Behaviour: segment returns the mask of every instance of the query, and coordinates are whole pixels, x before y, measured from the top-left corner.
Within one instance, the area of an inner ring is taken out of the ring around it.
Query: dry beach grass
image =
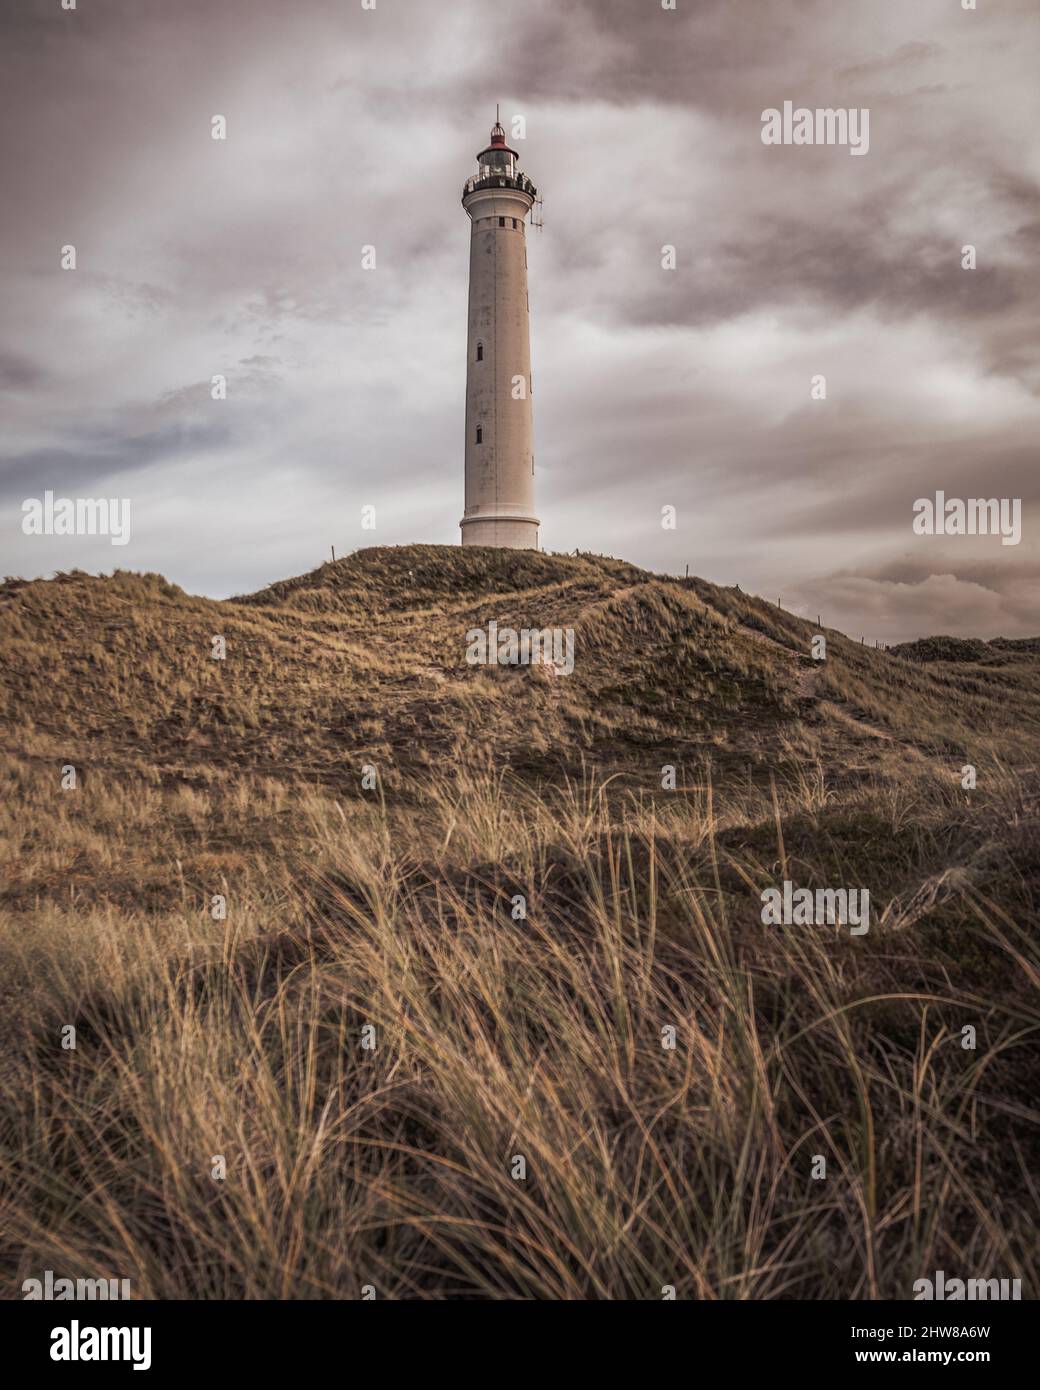
[[[139,1298],[357,1297],[367,1283],[382,1297],[560,1299],[694,1297],[909,1297],[913,1280],[936,1269],[1021,1280],[1026,1298],[1037,1291],[1040,824],[1038,773],[1040,658],[1026,643],[969,652],[878,652],[829,631],[826,665],[810,661],[811,625],[733,590],[652,576],[615,560],[434,547],[371,550],[236,602],[192,599],[156,576],[68,577],[0,587],[4,680],[4,879],[0,910],[0,1222],[5,1296],[42,1271],[126,1278]],[[514,626],[574,626],[574,676],[466,665],[465,632],[494,618]],[[870,888],[871,930],[762,926],[760,892],[782,881]],[[227,660],[209,658],[213,634],[227,637]],[[77,789],[61,790],[61,766],[78,768]],[[978,766],[977,789],[960,787],[965,762]],[[213,894],[227,898],[226,921],[211,915]],[[810,1177],[814,1154],[827,1158],[826,1179]],[[662,766],[676,767],[676,789],[662,790]]]

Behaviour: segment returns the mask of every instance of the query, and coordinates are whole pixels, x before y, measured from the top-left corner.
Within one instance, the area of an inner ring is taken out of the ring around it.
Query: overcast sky
[[[0,36],[2,280],[0,494],[4,572],[32,576],[73,568],[158,570],[195,593],[242,594],[365,544],[457,543],[462,510],[468,223],[459,198],[500,103],[507,132],[524,116],[521,163],[544,197],[544,231],[528,231],[537,499],[544,548],[592,550],[762,593],[856,636],[896,640],[932,632],[990,636],[1040,633],[1040,274],[1040,14],[1034,0],[864,0],[678,0],[673,12],[654,0],[376,0],[139,0],[5,1]],[[131,498],[132,541],[22,535],[22,500],[55,495]],[[949,497],[1022,498],[1022,541],[913,534],[913,502],[941,490]],[[870,109],[869,149],[762,144],[762,112],[784,104]],[[228,400],[210,398],[216,373],[227,375]],[[361,530],[362,506],[376,506],[376,531]],[[977,247],[977,269],[962,269],[962,245]],[[810,398],[813,375],[826,376],[826,400]],[[661,507],[676,507],[677,529],[661,529]],[[364,244],[376,246],[377,269],[361,269]],[[216,114],[227,117],[227,140],[210,138]],[[76,246],[76,270],[60,268],[64,245]],[[676,269],[661,269],[663,245],[676,246]]]

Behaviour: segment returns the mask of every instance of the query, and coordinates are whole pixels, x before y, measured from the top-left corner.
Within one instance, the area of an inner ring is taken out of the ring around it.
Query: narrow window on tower
[[[475,442],[478,444],[482,444],[482,428],[478,426],[476,429],[476,438]]]
[[[499,226],[504,228],[505,224],[505,217],[500,215],[499,220]]]
[[[514,217],[512,220],[512,225],[513,229],[517,229],[517,219]]]
[[[484,347],[483,343],[478,341],[476,348],[476,361],[479,362],[483,361],[484,357]]]

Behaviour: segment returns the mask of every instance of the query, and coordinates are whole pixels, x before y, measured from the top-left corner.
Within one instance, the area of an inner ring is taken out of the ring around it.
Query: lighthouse
[[[533,183],[517,168],[517,152],[507,146],[503,129],[496,119],[488,146],[477,155],[478,171],[464,186],[461,202],[470,219],[470,244],[465,439],[465,511],[460,523],[463,544],[538,549],[538,519],[534,513],[534,462],[532,432],[532,396],[526,242],[526,219],[538,195]]]

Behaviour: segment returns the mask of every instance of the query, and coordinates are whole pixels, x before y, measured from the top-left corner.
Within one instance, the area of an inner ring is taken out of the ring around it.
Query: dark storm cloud
[[[1,352],[0,357],[0,391],[20,391],[27,388],[41,385],[47,378],[47,372],[37,364],[12,352]]]
[[[145,435],[129,436],[114,432],[84,431],[75,448],[48,448],[0,459],[0,498],[19,501],[49,488],[57,494],[75,495],[75,489],[94,490],[107,481],[138,477],[147,470],[158,468],[171,458],[218,450],[229,442],[232,434],[226,424],[199,426],[179,421]]]
[[[1026,561],[1018,565],[1013,572],[993,560],[959,560],[955,566],[957,577],[964,582],[973,584],[999,594],[1012,582],[1035,588],[1040,584],[1040,562]],[[954,565],[937,569],[935,560],[922,556],[903,555],[870,568],[842,573],[839,577],[854,577],[870,579],[883,583],[920,584],[934,574],[951,573]]]
[[[1010,310],[1029,293],[1033,271],[1030,267],[984,266],[970,277],[961,270],[959,248],[948,249],[944,263],[936,264],[936,241],[923,236],[892,246],[883,229],[856,227],[864,218],[858,209],[847,219],[848,225],[808,225],[791,217],[780,218],[767,234],[713,246],[707,254],[697,256],[673,286],[662,285],[659,275],[631,288],[629,294],[615,302],[620,317],[635,324],[676,324],[710,322],[761,308],[848,311],[867,306],[887,315],[910,315],[931,310],[951,319],[978,319]]]
[[[808,615],[822,614],[825,624],[836,626],[856,636],[866,633],[886,641],[899,641],[908,630],[968,637],[1036,635],[1040,605],[1040,568],[1029,563],[1017,571],[975,565],[951,558],[949,565],[938,563],[931,569],[917,562],[895,563],[884,573],[837,572],[788,591],[788,604]]]
[[[373,12],[342,0],[82,0],[75,13],[42,0],[4,8],[0,76],[4,294],[2,520],[16,566],[31,574],[57,563],[18,535],[16,503],[46,485],[94,490],[108,477],[134,495],[139,528],[123,560],[213,593],[240,592],[359,544],[458,540],[468,227],[458,197],[499,100],[505,122],[526,117],[521,159],[544,195],[544,232],[529,235],[538,495],[546,547],[604,550],[668,572],[683,568],[809,606],[892,640],[959,617],[1009,634],[1036,629],[1035,442],[1040,432],[1037,279],[1040,226],[1036,26],[1026,0],[967,13],[947,0],[862,5],[850,0],[772,0],[768,6],[701,0],[665,12],[654,0],[379,0]],[[939,488],[951,495],[1022,496],[1027,502],[1023,544],[994,555],[909,533],[912,500]],[[761,112],[788,99],[811,106],[870,106],[871,152],[762,146]],[[378,531],[360,531],[360,506],[377,506]],[[79,268],[61,273],[57,253],[75,243]],[[227,142],[209,139],[215,113],[227,116]],[[810,379],[826,375],[827,401],[810,400]],[[961,270],[963,244],[977,246],[978,269]],[[361,270],[361,246],[376,247],[378,269]],[[227,377],[227,400],[211,398],[213,375]],[[676,270],[661,269],[663,245],[676,246]],[[678,512],[674,533],[659,526],[664,505]]]

